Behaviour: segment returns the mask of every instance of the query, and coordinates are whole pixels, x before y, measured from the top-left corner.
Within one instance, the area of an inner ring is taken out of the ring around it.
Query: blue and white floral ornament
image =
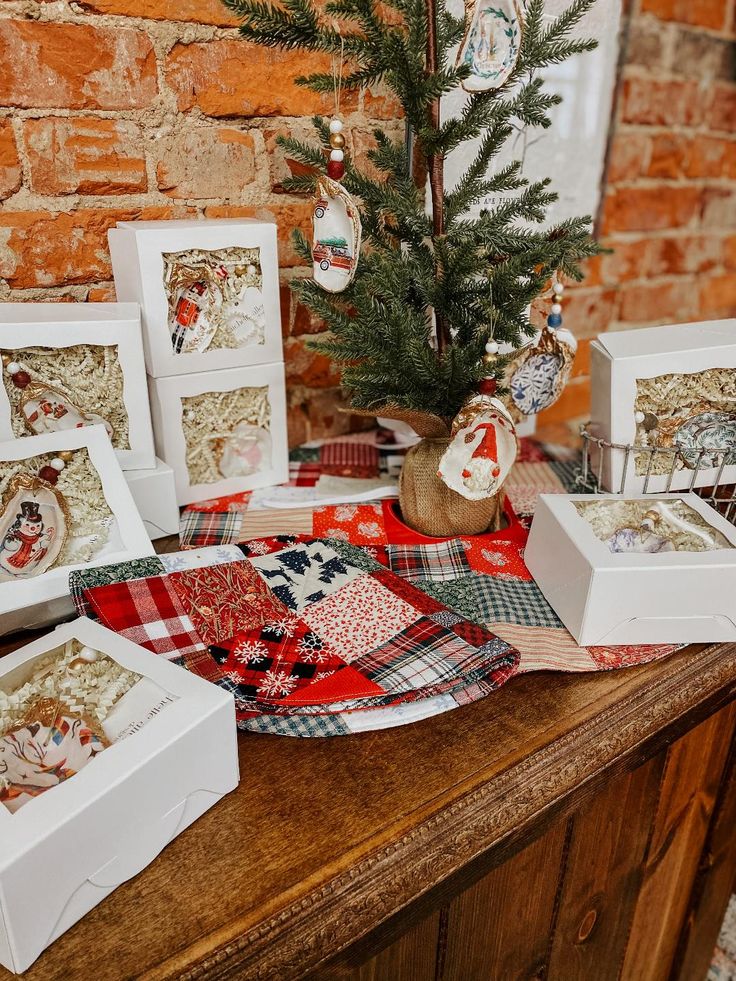
[[[577,347],[577,343],[572,333],[562,327],[562,311],[561,302],[564,286],[556,280],[553,284],[554,300],[547,321],[538,340],[521,348],[510,360],[506,369],[506,383],[509,393],[506,397],[506,403],[515,419],[534,414],[546,409],[557,401],[569,379]]]
[[[509,78],[517,62],[521,43],[522,25],[522,11],[516,0],[465,0],[466,31],[457,56],[456,67],[467,66],[471,71],[461,84],[466,91],[475,92],[499,89]]]

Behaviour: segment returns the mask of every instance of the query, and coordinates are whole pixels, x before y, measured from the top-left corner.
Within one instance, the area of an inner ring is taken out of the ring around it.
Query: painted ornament
[[[520,349],[507,365],[506,378],[509,393],[506,403],[516,419],[539,412],[557,401],[569,378],[577,347],[574,336],[567,330],[554,328],[546,325],[537,341]]]
[[[42,382],[34,382],[28,372],[24,370],[19,363],[11,361],[5,366],[14,386],[22,392],[17,408],[28,430],[34,434],[39,434],[77,429],[92,425],[100,424],[104,426],[111,439],[114,433],[112,425],[103,417],[94,413],[88,413],[77,407],[70,397],[60,389]]]
[[[207,351],[217,328],[216,320],[208,315],[209,306],[219,307],[221,300],[221,295],[211,290],[206,281],[198,280],[178,289],[175,296],[170,326],[172,347],[175,354]]]
[[[517,456],[517,442],[514,423],[506,407],[497,399],[482,394],[472,398],[460,411],[454,421],[452,429],[452,440],[440,461],[438,474],[447,486],[468,500],[482,500],[496,495],[511,469]]]
[[[220,453],[217,466],[222,476],[226,478],[247,476],[260,471],[270,466],[271,452],[271,436],[267,429],[242,422],[235,426],[230,436],[220,440]]]
[[[507,81],[517,62],[521,43],[522,21],[521,10],[516,0],[465,0],[466,16],[466,31],[457,56],[456,67],[469,66],[470,74],[462,83],[463,88],[471,93],[498,89]]]
[[[56,562],[66,539],[68,524],[68,511],[65,499],[44,476],[54,468],[43,467],[40,476],[21,474],[11,480],[0,516],[0,582],[32,578],[45,572]]]
[[[699,465],[706,468],[711,468],[722,465],[729,466],[736,464],[736,412],[714,411],[701,413],[691,417],[676,430],[673,439],[674,444],[681,448],[683,460],[688,468],[692,469]],[[701,454],[702,448],[719,448],[709,450]],[[730,451],[724,453],[717,450]]]
[[[327,292],[340,293],[350,285],[355,274],[360,249],[362,230],[358,208],[342,185],[328,177],[320,177],[317,183],[317,197],[314,204],[313,219],[313,279]]]

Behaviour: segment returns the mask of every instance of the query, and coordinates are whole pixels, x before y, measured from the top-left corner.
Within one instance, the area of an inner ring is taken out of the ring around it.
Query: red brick
[[[47,287],[95,282],[112,278],[107,242],[107,230],[120,220],[153,220],[188,216],[192,210],[150,207],[130,210],[104,209],[82,209],[71,212],[17,211],[4,210],[0,215],[0,277],[5,278],[12,288]]]
[[[294,83],[296,77],[330,70],[331,60],[327,55],[277,50],[238,40],[216,40],[175,45],[166,60],[166,77],[175,92],[179,109],[185,111],[196,107],[209,116],[299,116],[331,112],[334,104],[333,94],[319,95]],[[356,106],[356,95],[347,95],[342,99],[346,109]]]
[[[601,256],[601,279],[604,284],[613,286],[633,280],[645,278],[649,265],[652,244],[650,238],[626,242],[617,242],[609,243],[613,251],[608,254]]]
[[[623,99],[622,120],[627,123],[658,125],[688,125],[700,120],[705,112],[707,92],[701,89],[696,80],[668,80],[650,76],[636,76],[625,79],[623,87]]]
[[[240,198],[244,189],[255,180],[255,148],[252,134],[231,128],[219,127],[203,127],[189,131],[179,130],[161,142],[157,151],[158,159],[156,174],[158,188],[170,197],[180,199],[213,199],[228,200]]]
[[[294,336],[309,334],[317,334],[322,332],[326,329],[324,321],[310,311],[300,302],[294,297],[295,308],[294,311],[294,320],[292,325],[291,332]]]
[[[724,27],[728,8],[728,0],[642,0],[641,12],[650,12],[662,20],[668,20],[711,28],[717,30]]]
[[[723,265],[730,270],[736,270],[736,234],[727,238],[723,242]]]
[[[103,14],[109,14],[145,18],[157,20],[205,24],[220,26],[236,26],[239,22],[235,15],[229,12],[219,0],[80,0],[79,6],[86,11]]]
[[[707,122],[710,128],[714,130],[736,133],[736,87],[732,85],[721,84],[714,87],[709,111],[707,115]]]
[[[608,329],[613,318],[616,293],[615,289],[589,289],[573,286],[566,291],[563,310],[564,326],[572,330],[578,339],[593,337]]]
[[[90,288],[87,294],[86,301],[92,303],[99,303],[116,302],[117,298],[115,290],[114,284],[110,284]]]
[[[0,200],[5,198],[16,192],[21,187],[22,174],[21,167],[11,121],[6,119],[0,121]]]
[[[403,110],[400,101],[384,85],[377,85],[365,90],[363,107],[366,115],[372,118],[386,120],[400,119],[403,115]]]
[[[718,266],[721,262],[722,248],[720,239],[715,236],[685,236],[650,239],[649,258],[646,273],[650,276],[676,275],[705,272]]]
[[[690,157],[691,143],[696,142],[681,134],[675,133],[659,133],[652,137],[651,155],[646,175],[653,178],[666,179],[681,179],[687,170]]]
[[[301,126],[297,124],[296,126],[283,126],[265,129],[263,133],[270,170],[270,178],[271,190],[275,193],[286,193],[284,189],[284,181],[294,176],[305,175],[313,172],[312,168],[288,157],[283,147],[279,145],[278,138],[282,136],[296,138],[317,147],[319,146],[319,140],[313,127]]]
[[[140,128],[136,123],[126,120],[51,117],[42,119],[33,119],[24,121],[24,139],[30,165],[30,185],[32,190],[43,194],[62,195],[71,193],[92,194],[114,194],[124,192],[146,191],[147,187],[146,167]]]
[[[700,315],[709,318],[723,317],[728,318],[736,316],[736,271],[728,274],[712,276],[700,281]]]
[[[699,213],[701,201],[701,190],[695,187],[678,186],[676,187],[617,187],[606,199],[604,213],[604,229],[607,234],[613,231],[648,231],[688,226]]]
[[[205,210],[205,217],[212,218],[252,217],[260,220],[276,222],[277,226],[279,249],[279,263],[282,268],[303,265],[303,261],[294,250],[292,240],[292,233],[295,228],[300,228],[311,240],[311,225],[313,208],[309,201],[298,201],[268,206],[251,206],[247,205],[229,206],[208,206]]]
[[[133,29],[97,27],[81,24],[59,24],[47,22],[0,20],[0,105],[25,108],[114,109],[141,108],[148,106],[157,94],[156,63],[151,41],[145,33]]]
[[[692,143],[686,169],[686,176],[692,178],[721,178],[736,179],[736,141],[699,135]]]
[[[668,282],[654,282],[629,286],[621,292],[620,302],[619,319],[627,323],[686,322],[697,316],[698,308],[697,290],[695,281],[681,279]]]
[[[614,138],[611,153],[607,178],[609,183],[615,183],[634,180],[647,172],[651,148],[651,139],[649,135],[641,132],[629,130],[624,127],[618,130]]]
[[[736,187],[720,187],[711,185],[705,188],[703,195],[703,202],[701,220],[702,227],[709,229],[714,229],[718,228],[730,230],[736,227]]]
[[[287,384],[302,385],[312,388],[331,388],[340,384],[340,371],[329,357],[311,350],[307,347],[304,338],[288,338],[284,344],[284,356]]]
[[[572,378],[587,376],[590,374],[590,352],[591,338],[578,339],[578,345],[573,364],[571,374]]]

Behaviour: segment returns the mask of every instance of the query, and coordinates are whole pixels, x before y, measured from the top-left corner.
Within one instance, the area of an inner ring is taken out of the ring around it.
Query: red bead
[[[482,379],[479,384],[479,393],[483,395],[487,395],[491,396],[495,395],[497,387],[496,379],[491,377]]]
[[[344,164],[342,161],[332,160],[328,160],[327,167],[327,172],[329,177],[334,180],[340,180],[344,176],[345,170]]]
[[[14,385],[22,390],[31,383],[31,376],[26,371],[20,370],[11,376]]]
[[[59,476],[59,472],[53,467],[49,465],[44,465],[39,471],[39,477],[43,480],[53,485],[57,483]]]

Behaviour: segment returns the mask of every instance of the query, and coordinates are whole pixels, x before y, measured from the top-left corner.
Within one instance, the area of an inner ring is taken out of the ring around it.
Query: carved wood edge
[[[660,732],[672,730],[681,718],[699,712],[703,719],[736,696],[736,644],[707,647],[683,664],[678,660],[669,673],[654,680],[646,689],[638,688],[550,744],[534,752],[422,822],[394,842],[382,848],[254,926],[233,923],[218,932],[222,939],[204,938],[141,976],[149,981],[195,981],[233,978],[260,981],[293,981],[341,951],[464,866],[504,841],[545,810],[562,804],[573,791],[593,779],[595,774],[630,756]],[[204,952],[209,943],[218,946]]]

